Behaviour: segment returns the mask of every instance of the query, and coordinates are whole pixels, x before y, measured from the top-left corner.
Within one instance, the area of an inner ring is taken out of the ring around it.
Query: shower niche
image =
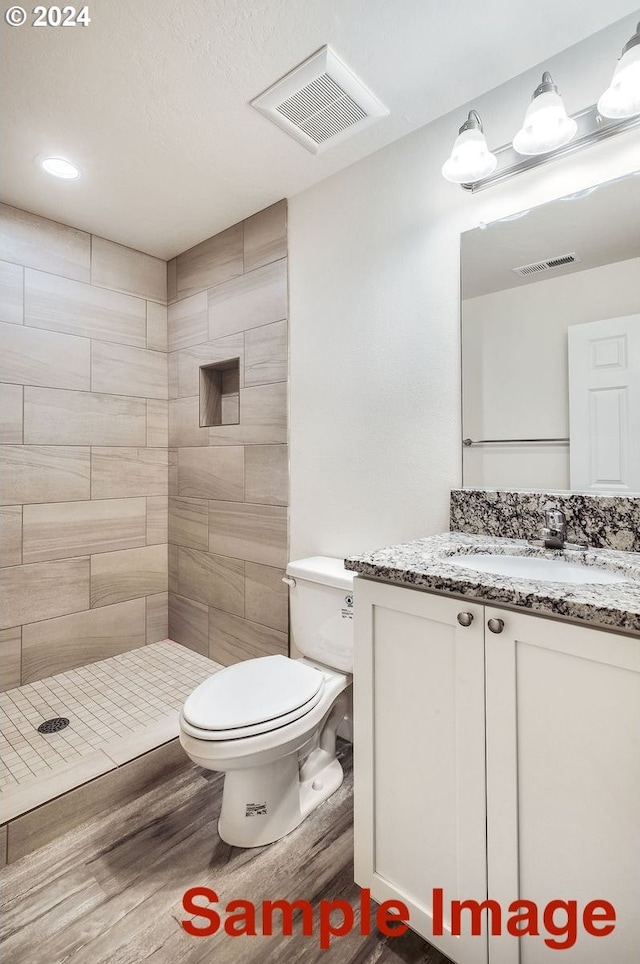
[[[200,426],[201,427],[239,424],[240,418],[239,386],[240,378],[239,357],[222,361],[200,366],[199,377]]]

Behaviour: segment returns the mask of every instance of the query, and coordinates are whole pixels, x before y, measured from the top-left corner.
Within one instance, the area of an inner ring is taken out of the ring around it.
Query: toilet
[[[219,836],[227,843],[239,847],[254,847],[272,843],[294,829],[341,785],[344,771],[336,757],[336,732],[348,709],[348,695],[353,667],[353,573],[345,570],[341,559],[317,556],[289,563],[284,581],[290,586],[290,620],[292,641],[303,657],[295,659],[279,655],[250,659],[225,668],[204,681],[187,697],[179,716],[179,736],[182,747],[193,762],[205,768],[225,773],[221,810],[218,825]]]

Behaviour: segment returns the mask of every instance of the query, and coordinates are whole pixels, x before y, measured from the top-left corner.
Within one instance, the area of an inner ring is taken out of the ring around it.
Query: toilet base
[[[336,756],[319,747],[313,750],[300,769],[296,752],[264,766],[226,772],[218,831],[222,840],[231,845],[246,848],[261,846],[274,842],[294,830],[310,813],[339,788],[343,780],[343,770]]]

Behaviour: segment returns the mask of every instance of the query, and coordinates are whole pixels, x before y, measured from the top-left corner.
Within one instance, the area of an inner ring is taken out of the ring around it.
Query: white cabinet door
[[[505,629],[499,634],[486,633],[488,896],[500,902],[504,911],[517,898],[535,901],[540,908],[556,898],[578,902],[578,937],[575,944],[559,953],[544,945],[541,922],[541,937],[492,937],[490,943],[490,964],[546,964],[561,957],[563,964],[625,964],[640,960],[640,680],[640,641],[631,637],[569,625],[529,615],[486,608],[485,619],[503,619]],[[614,906],[617,920],[614,932],[606,937],[585,936],[580,918],[586,902],[604,898]]]
[[[399,899],[409,907],[411,927],[459,964],[486,964],[487,936],[452,936],[447,910],[451,900],[486,899],[486,858],[483,607],[479,605],[357,578],[355,589],[354,746],[355,760],[355,873],[357,884],[370,889],[375,900]],[[433,935],[432,889],[444,889],[443,935]],[[474,620],[466,629],[456,621],[459,613],[470,613]]]

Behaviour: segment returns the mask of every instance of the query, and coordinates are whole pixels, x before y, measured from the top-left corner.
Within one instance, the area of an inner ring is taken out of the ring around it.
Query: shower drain
[[[48,734],[57,732],[68,726],[70,721],[66,718],[59,717],[50,719],[44,722],[37,728],[39,733]]]

